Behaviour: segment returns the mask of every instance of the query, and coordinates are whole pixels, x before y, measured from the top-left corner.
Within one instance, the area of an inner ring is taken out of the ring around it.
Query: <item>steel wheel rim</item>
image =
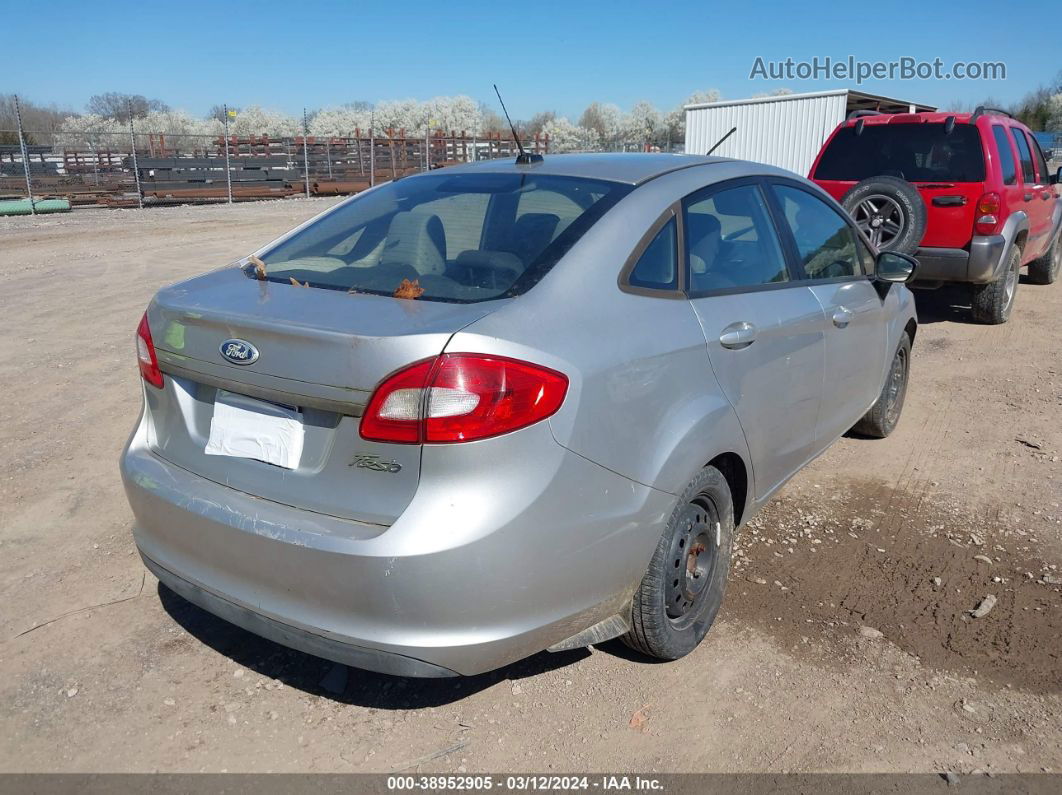
[[[719,525],[718,514],[712,501],[707,495],[702,493],[687,504],[679,518],[678,530],[673,536],[667,560],[664,595],[666,615],[673,625],[680,628],[690,625],[698,616],[704,595],[709,589],[718,559]]]
[[[890,197],[878,193],[867,197],[858,203],[854,210],[853,217],[857,225],[876,247],[884,247],[896,240],[902,234],[904,227],[904,217],[900,204]]]
[[[890,371],[886,394],[886,422],[891,425],[898,419],[899,412],[903,404],[906,388],[908,363],[907,352],[904,348],[900,348],[895,357]]]

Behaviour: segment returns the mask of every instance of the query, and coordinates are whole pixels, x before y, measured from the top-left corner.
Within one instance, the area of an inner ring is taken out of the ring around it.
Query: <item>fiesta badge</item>
[[[238,365],[248,365],[254,363],[259,357],[259,352],[255,346],[250,343],[240,339],[229,339],[220,344],[219,350],[220,354],[227,360]]]

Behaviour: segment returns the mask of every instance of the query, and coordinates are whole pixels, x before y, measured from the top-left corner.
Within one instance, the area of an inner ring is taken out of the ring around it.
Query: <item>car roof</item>
[[[681,154],[657,153],[576,153],[570,154],[545,154],[541,162],[530,164],[516,164],[514,156],[448,167],[446,173],[529,173],[598,179],[636,185],[670,172],[691,167],[733,161],[728,158]]]
[[[870,115],[845,120],[844,125],[850,127],[862,122],[867,126],[897,124],[946,123],[949,118],[954,118],[956,124],[965,124],[976,123],[977,118],[990,118],[998,122],[1005,122],[1023,127],[1025,126],[1017,119],[991,111],[983,112],[979,117],[973,112],[957,112],[933,111],[910,113]]]

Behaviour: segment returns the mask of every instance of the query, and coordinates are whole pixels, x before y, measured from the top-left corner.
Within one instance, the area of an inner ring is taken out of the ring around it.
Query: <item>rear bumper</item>
[[[1007,241],[1003,234],[1002,235],[976,236],[972,239],[969,249],[935,248],[920,248],[914,253],[920,264],[915,278],[919,282],[963,282],[979,284],[991,282],[998,278]]]
[[[412,503],[391,527],[370,526],[281,505],[208,481],[160,458],[147,447],[143,422],[124,451],[120,467],[134,518],[134,538],[147,566],[163,583],[188,600],[234,624],[288,646],[356,667],[404,676],[470,675],[492,670],[542,650],[622,610],[645,570],[675,497],[629,481],[560,447],[544,422],[500,439],[461,445],[424,448],[424,473],[446,472],[441,479],[425,473]]]
[[[361,647],[282,623],[222,597],[171,572],[141,553],[144,564],[164,585],[185,599],[210,613],[250,632],[283,645],[338,662],[360,668],[394,675],[425,678],[459,676],[457,672],[413,658],[380,650]]]

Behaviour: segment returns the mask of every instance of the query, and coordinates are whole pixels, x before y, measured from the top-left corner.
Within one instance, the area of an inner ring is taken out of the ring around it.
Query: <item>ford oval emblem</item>
[[[248,365],[254,363],[259,357],[259,352],[255,346],[248,342],[240,339],[228,339],[221,344],[219,348],[220,354],[227,360],[238,365]]]

